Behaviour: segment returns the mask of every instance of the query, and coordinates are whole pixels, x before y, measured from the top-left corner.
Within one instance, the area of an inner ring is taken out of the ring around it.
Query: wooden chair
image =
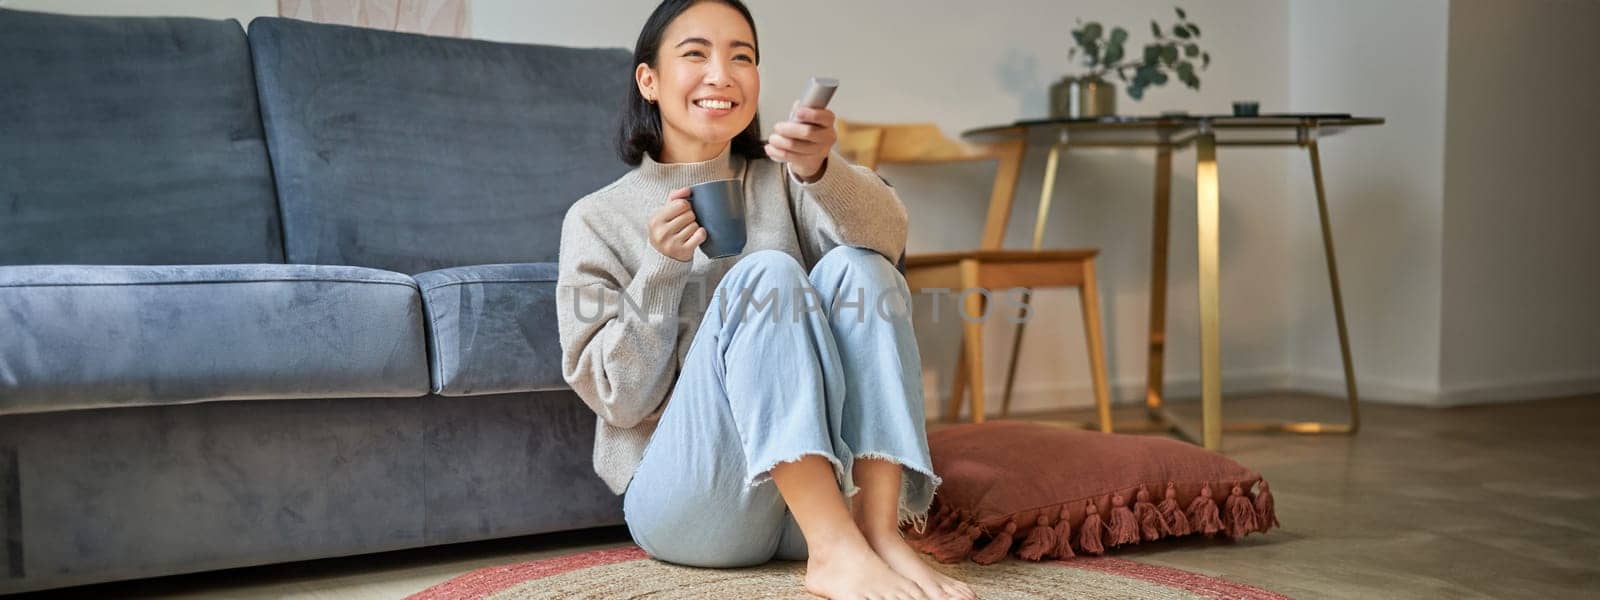
[[[882,164],[907,164],[996,159],[999,163],[991,193],[979,249],[905,256],[907,283],[914,293],[927,288],[945,288],[957,293],[964,289],[983,288],[997,293],[1017,286],[1029,289],[1022,302],[1030,301],[1032,287],[1075,287],[1079,289],[1100,431],[1111,432],[1112,428],[1094,264],[1098,249],[1040,249],[1042,223],[1036,223],[1033,248],[1025,250],[1001,248],[1022,163],[1024,146],[1020,139],[982,147],[950,140],[932,123],[876,124],[836,119],[839,152],[854,162],[875,170]],[[970,389],[972,422],[983,422],[985,414],[981,321],[963,319],[962,348],[943,421],[956,422],[965,392]],[[1018,323],[1008,370],[1001,416],[1008,416],[1018,354],[1025,323]],[[962,311],[970,317],[986,314],[985,297],[980,293],[962,294]]]

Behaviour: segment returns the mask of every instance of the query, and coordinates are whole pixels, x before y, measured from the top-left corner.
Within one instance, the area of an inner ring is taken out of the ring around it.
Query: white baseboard
[[[1440,406],[1456,406],[1513,402],[1540,399],[1600,394],[1600,372],[1590,372],[1528,378],[1521,381],[1479,382],[1467,385],[1447,387],[1440,395]]]
[[[1600,393],[1600,373],[1577,373],[1518,381],[1483,382],[1441,390],[1412,382],[1399,382],[1357,377],[1358,391],[1363,402],[1426,407],[1449,407],[1513,402]],[[1342,373],[1309,373],[1262,369],[1223,372],[1223,394],[1245,394],[1277,392],[1304,393],[1341,398],[1347,393]],[[1065,383],[1018,385],[1014,391],[1011,407],[1013,414],[1093,407],[1092,385],[1086,380]],[[1137,404],[1144,401],[1144,378],[1120,378],[1113,382],[1112,399],[1114,404]],[[1201,388],[1198,374],[1182,374],[1167,378],[1164,391],[1168,398],[1191,398],[1200,396]],[[925,404],[929,415],[941,414],[943,403],[948,400],[949,387],[935,387],[937,373],[927,372],[924,380]],[[986,414],[998,415],[1001,407],[1004,379],[986,385]]]
[[[1358,377],[1358,391],[1362,401],[1431,407],[1448,407],[1504,403],[1592,394],[1600,394],[1600,373],[1572,373],[1552,376],[1538,376],[1512,380],[1477,382],[1469,385],[1430,389],[1416,384],[1402,384]],[[1327,373],[1315,374],[1302,373],[1295,377],[1292,385],[1293,389],[1330,396],[1343,396],[1345,392],[1344,375]]]
[[[1420,385],[1416,383],[1391,381],[1362,376],[1357,373],[1357,389],[1360,401],[1410,406],[1439,407],[1439,393],[1435,386]],[[1339,398],[1345,398],[1347,391],[1343,373],[1315,373],[1302,372],[1293,374],[1288,388],[1300,392]]]

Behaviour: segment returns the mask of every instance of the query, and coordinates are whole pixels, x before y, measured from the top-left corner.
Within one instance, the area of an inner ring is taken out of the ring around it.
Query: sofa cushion
[[[237,21],[175,18],[72,16],[0,9],[0,224],[0,264],[198,264],[283,262],[278,214],[245,34]]]
[[[584,49],[456,39],[265,17],[251,20],[249,31],[267,133],[283,209],[288,263],[359,265],[407,273],[478,264],[552,262],[557,258],[561,222],[567,208],[578,199],[616,179],[627,170],[612,146],[622,94],[632,85],[631,55],[622,49]]]
[[[200,401],[285,398],[406,397],[427,394],[428,380],[420,300],[415,282],[406,275],[358,267],[297,265],[235,264],[184,266],[48,265],[0,266],[0,376],[0,414]]]
[[[471,266],[423,272],[414,276],[421,289],[429,332],[433,393],[446,396],[458,396],[568,389],[562,374],[555,305],[556,263],[524,263]]]

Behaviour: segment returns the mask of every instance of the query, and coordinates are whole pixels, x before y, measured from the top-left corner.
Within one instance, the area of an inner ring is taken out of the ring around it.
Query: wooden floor
[[[1357,436],[1232,435],[1225,439],[1224,452],[1264,474],[1272,484],[1283,528],[1233,544],[1181,541],[1156,543],[1118,556],[1227,578],[1302,598],[1560,598],[1600,596],[1600,396],[1439,410],[1364,404],[1365,429]],[[631,544],[627,530],[621,526],[449,546],[90,586],[63,591],[100,597],[396,599],[476,568]],[[1229,398],[1229,416],[1339,419],[1339,402],[1307,397]],[[1129,426],[1140,418],[1137,406],[1118,409],[1118,421]],[[1059,413],[1039,418],[1090,418],[1087,413]],[[1180,414],[1198,407],[1179,404]]]

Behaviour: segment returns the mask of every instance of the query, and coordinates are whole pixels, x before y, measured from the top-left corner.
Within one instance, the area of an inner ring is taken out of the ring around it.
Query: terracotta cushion
[[[982,423],[960,425],[931,432],[928,437],[934,470],[942,476],[927,522],[906,525],[906,536],[911,545],[945,563],[971,559],[981,564],[995,563],[1010,555],[1029,560],[1068,558],[1077,554],[1101,554],[1111,547],[1190,535],[1215,536],[1236,539],[1277,525],[1272,496],[1260,474],[1220,454],[1187,443],[1159,437],[1108,434],[1014,420],[993,420]]]

